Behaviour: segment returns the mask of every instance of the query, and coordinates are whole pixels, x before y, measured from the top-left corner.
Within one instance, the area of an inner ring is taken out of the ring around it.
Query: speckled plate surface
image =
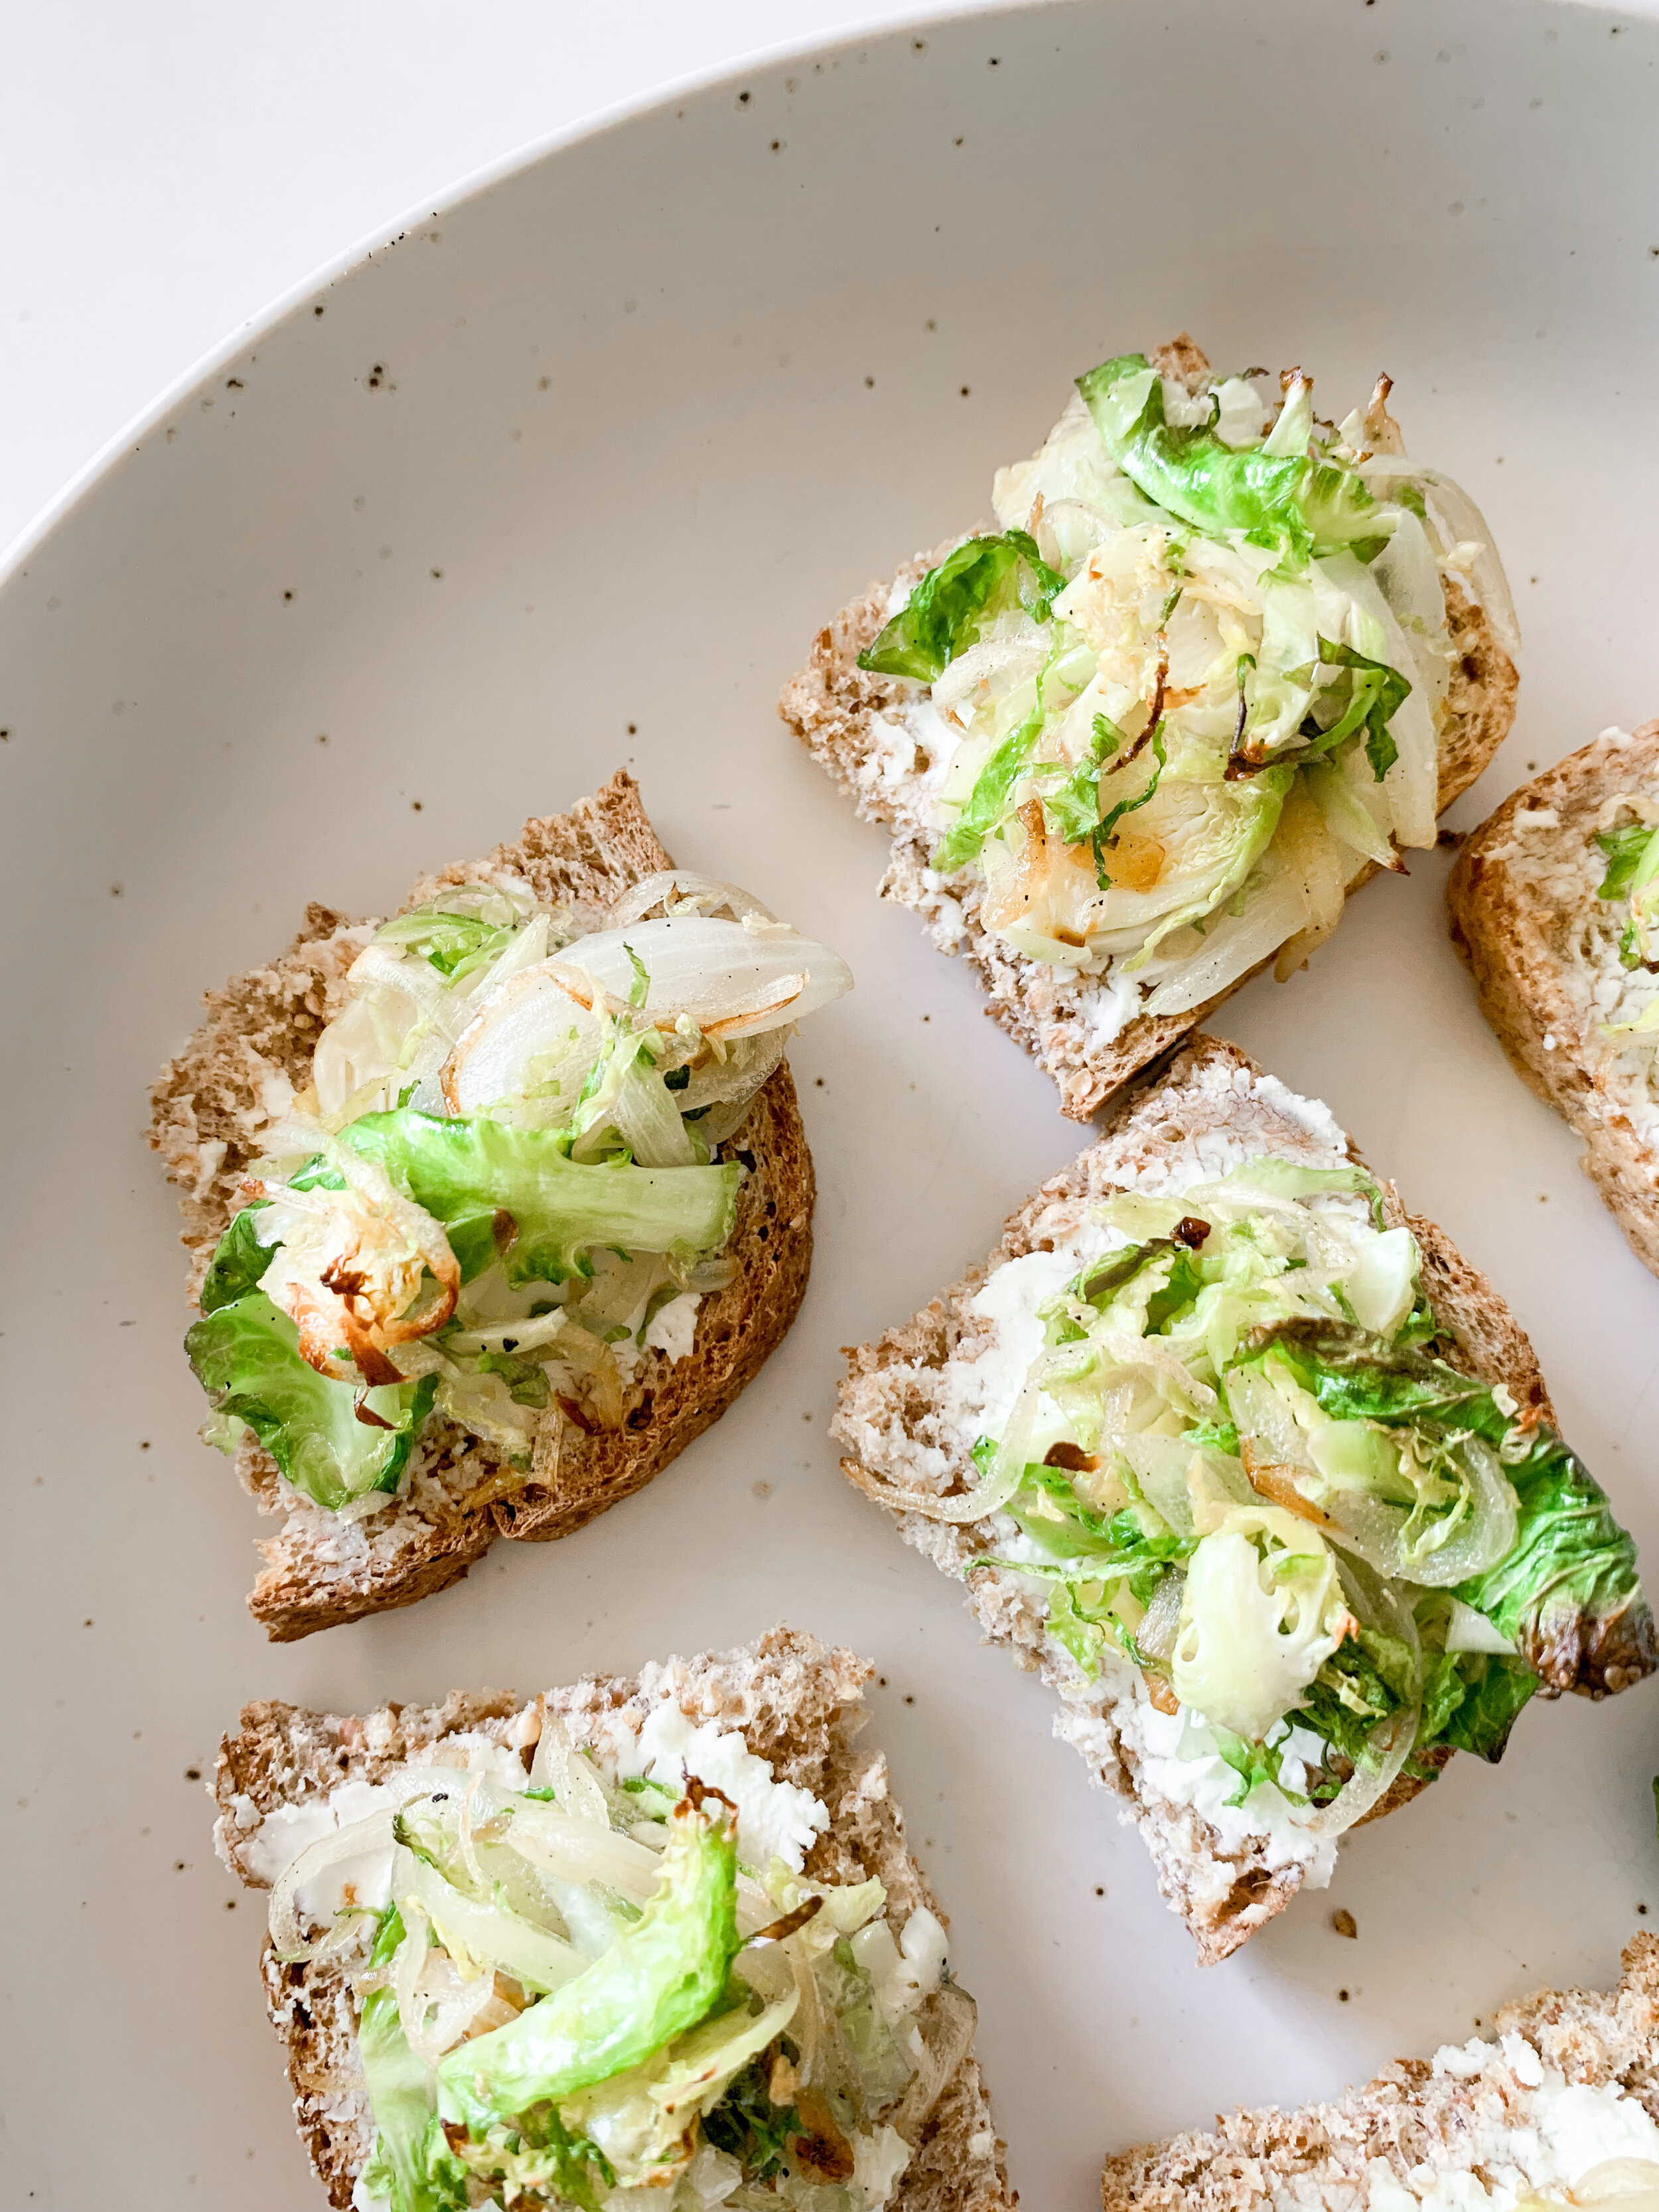
[[[273,1694],[348,1708],[470,1684],[538,1684],[746,1637],[782,1615],[877,1659],[876,1729],[947,1905],[1015,2178],[1035,2212],[1091,2203],[1102,2153],[1246,2100],[1297,2100],[1455,2035],[1538,1980],[1607,1980],[1641,1904],[1659,1914],[1651,1795],[1659,1693],[1529,1711],[1500,1770],[1462,1761],[1409,1813],[1348,1840],[1330,1893],[1304,1898],[1229,1966],[1200,1974],[1140,1848],[1048,1731],[1048,1696],[977,1642],[957,1596],[838,1477],[826,1430],[842,1345],[904,1316],[991,1244],[1004,1211],[1078,1146],[1048,1084],[987,1021],[971,979],[872,896],[884,855],[772,718],[772,699],[821,621],[868,578],[984,511],[993,468],[1033,448],[1082,368],[1188,325],[1218,360],[1300,361],[1340,411],[1386,366],[1413,447],[1466,480],[1506,550],[1528,641],[1515,736],[1454,819],[1470,824],[1526,772],[1659,701],[1651,522],[1659,498],[1650,376],[1659,326],[1659,24],[1539,4],[1177,1],[988,15],[765,66],[554,148],[421,220],[275,317],[156,416],[30,547],[3,594],[7,1545],[10,1699],[8,2204],[297,2208],[311,2198],[254,1973],[258,1917],[213,1862],[201,1777],[244,1698]],[[413,873],[567,804],[625,763],[680,859],[745,882],[850,957],[860,988],[811,1024],[796,1050],[821,1179],[817,1271],[796,1330],[740,1405],[652,1490],[556,1547],[498,1547],[464,1585],[412,1612],[272,1650],[243,1612],[257,1521],[222,1462],[197,1443],[173,1200],[140,1139],[148,1079],[190,1027],[199,992],[285,942],[308,898],[382,909]],[[1380,1166],[1492,1273],[1535,1337],[1569,1431],[1659,1560],[1659,1297],[1577,1170],[1572,1139],[1508,1071],[1444,936],[1442,854],[1367,890],[1304,976],[1249,986],[1220,1025],[1295,1085],[1322,1094]]]

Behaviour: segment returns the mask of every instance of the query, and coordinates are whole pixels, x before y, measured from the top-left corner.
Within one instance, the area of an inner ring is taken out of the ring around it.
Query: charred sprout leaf
[[[1026,532],[1016,530],[997,536],[975,537],[964,542],[919,581],[905,606],[890,619],[872,645],[858,656],[858,666],[866,671],[932,684],[952,661],[978,641],[984,623],[1002,610],[1021,605],[1039,622],[1047,622],[1052,600],[1065,586],[1065,580],[1042,561],[1034,539]]]
[[[254,1291],[209,1313],[186,1333],[185,1349],[197,1376],[220,1414],[245,1422],[289,1481],[323,1507],[334,1510],[369,1491],[396,1491],[413,1444],[432,1407],[435,1377],[360,1392],[354,1383],[322,1376],[301,1358],[295,1325],[262,1292]],[[367,1424],[356,1417],[359,1397],[374,1420]],[[342,1371],[356,1376],[347,1359]]]
[[[1129,355],[1106,362],[1077,380],[1092,417],[1115,464],[1152,501],[1198,529],[1218,535],[1235,530],[1299,566],[1313,555],[1338,550],[1376,535],[1379,518],[1375,501],[1357,473],[1304,453],[1278,457],[1249,447],[1237,450],[1224,444],[1210,428],[1176,428],[1165,422],[1162,381],[1141,355]]]
[[[684,1804],[671,1824],[659,1888],[635,1922],[592,1965],[503,2027],[458,2046],[439,2063],[439,2112],[480,2139],[545,2101],[556,2103],[639,2064],[707,2015],[721,1996],[740,1941],[736,1923],[736,1853],[733,1830],[717,1813]]]
[[[966,805],[933,854],[932,866],[942,872],[952,872],[976,859],[987,837],[1005,815],[1015,784],[1044,726],[1044,710],[1040,701],[1029,717],[1010,732],[998,744],[981,769]]]
[[[1422,1352],[1369,1337],[1363,1331],[1297,1323],[1271,1333],[1269,1338],[1325,1412],[1337,1418],[1413,1426],[1436,1438],[1472,1432],[1498,1450],[1519,1506],[1517,1540],[1496,1567],[1458,1587],[1455,1595],[1487,1617],[1540,1677],[1547,1692],[1618,1690],[1659,1667],[1653,1618],[1638,1577],[1634,1542],[1616,1523],[1604,1492],[1562,1439],[1542,1424],[1521,1431],[1485,1385]]]
[[[1067,1295],[1103,1312],[1121,1290],[1149,1267],[1167,1262],[1170,1269],[1163,1285],[1152,1292],[1148,1301],[1146,1334],[1155,1334],[1197,1298],[1205,1285],[1188,1243],[1172,1237],[1157,1238],[1111,1253],[1077,1278]]]
[[[1291,1322],[1266,1334],[1259,1341],[1277,1350],[1325,1412],[1340,1419],[1373,1419],[1388,1425],[1411,1424],[1420,1419],[1455,1423],[1501,1445],[1510,1425],[1492,1402],[1490,1392],[1478,1381],[1431,1357],[1391,1344],[1356,1328],[1313,1322]]]
[[[1126,1590],[1143,1606],[1149,1604],[1163,1580],[1191,1557],[1197,1540],[1180,1537],[1161,1525],[1151,1533],[1133,1507],[1103,1516],[1079,1500],[1065,1470],[1030,1464],[1021,1487],[1006,1508],[1024,1534],[1051,1555],[1054,1565],[980,1559],[972,1566],[1011,1567],[1020,1574],[1042,1577],[1049,1583],[1048,1626],[1091,1680],[1097,1674],[1108,1641],[1137,1656],[1132,1640],[1113,1607]]]
[[[481,1272],[501,1251],[508,1283],[560,1280],[592,1271],[588,1255],[596,1249],[664,1253],[686,1259],[721,1249],[732,1232],[741,1170],[736,1164],[662,1170],[574,1162],[564,1154],[557,1131],[514,1128],[483,1117],[441,1118],[406,1109],[363,1116],[340,1132],[340,1141],[383,1167],[395,1185],[443,1224],[465,1282]]]
[[[1653,1617],[1638,1578],[1635,1543],[1614,1520],[1607,1498],[1577,1456],[1553,1431],[1536,1429],[1524,1458],[1505,1468],[1519,1501],[1519,1528],[1516,1546],[1495,1568],[1458,1589],[1456,1595],[1485,1614],[1537,1671],[1547,1691],[1616,1691],[1655,1671],[1659,1663]]]
[[[216,1249],[204,1282],[198,1303],[201,1311],[205,1316],[253,1291],[271,1262],[274,1249],[258,1241],[256,1218],[269,1201],[261,1201],[240,1212],[232,1220]]]

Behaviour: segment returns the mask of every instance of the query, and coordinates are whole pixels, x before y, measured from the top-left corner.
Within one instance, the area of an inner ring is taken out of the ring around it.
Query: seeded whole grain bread
[[[527,1767],[545,1711],[562,1717],[577,1743],[612,1744],[636,1733],[653,1707],[672,1698],[692,1718],[737,1729],[778,1778],[810,1791],[825,1805],[830,1822],[805,1858],[808,1875],[842,1883],[878,1876],[897,1923],[919,1905],[940,1911],[927,1877],[910,1854],[883,1754],[857,1750],[854,1740],[868,1718],[863,1695],[870,1663],[781,1626],[744,1648],[647,1666],[636,1681],[601,1674],[523,1703],[510,1692],[453,1693],[437,1707],[388,1706],[361,1717],[325,1715],[276,1701],[246,1705],[238,1734],[224,1738],[215,1769],[216,1843],[222,1860],[250,1887],[264,1887],[246,1856],[264,1814],[327,1793],[345,1781],[377,1782],[413,1754],[428,1755],[447,1738],[473,1731],[521,1752]],[[362,1959],[283,1965],[265,1940],[261,1962],[268,2011],[285,2047],[298,2130],[331,2203],[343,2211],[373,2143],[373,2125],[356,2050],[349,1978]],[[1017,2203],[971,2045],[941,2094],[894,2200],[892,2212],[1012,2212]]]
[[[1090,1041],[1085,1006],[1076,980],[1019,953],[980,923],[982,879],[970,868],[943,882],[929,866],[936,833],[902,814],[876,769],[876,720],[902,709],[920,687],[906,680],[861,671],[856,660],[884,626],[891,604],[975,531],[958,533],[902,566],[890,580],[872,582],[818,632],[805,665],[786,684],[778,703],[781,715],[864,818],[892,830],[891,852],[878,892],[921,913],[940,951],[962,953],[977,970],[989,1002],[985,1010],[1049,1073],[1059,1086],[1065,1115],[1086,1121],[1106,1098],[1206,1019],[1236,989],[1273,963],[1273,955],[1210,1000],[1184,1014],[1136,1018],[1109,1043]],[[1475,781],[1496,752],[1512,723],[1519,678],[1484,611],[1450,575],[1443,584],[1453,658],[1443,714],[1437,811],[1442,812]],[[1186,333],[1149,356],[1163,372],[1200,391],[1211,372],[1206,358]],[[1351,892],[1377,872],[1369,862],[1349,880]]]
[[[262,1510],[282,1524],[260,1547],[265,1563],[246,1601],[273,1641],[283,1641],[424,1598],[462,1577],[498,1536],[543,1541],[566,1535],[648,1482],[734,1401],[787,1331],[803,1297],[811,1263],[814,1171],[787,1061],[767,1080],[740,1129],[720,1151],[748,1168],[727,1251],[737,1265],[732,1283],[701,1301],[691,1353],[679,1361],[652,1348],[636,1369],[622,1428],[585,1430],[556,1403],[541,1414],[531,1469],[514,1470],[496,1449],[434,1416],[411,1451],[405,1486],[395,1502],[362,1521],[345,1521],[295,1492],[251,1437],[238,1449],[237,1472]],[[345,975],[379,925],[313,904],[299,937],[276,960],[206,994],[207,1018],[155,1085],[149,1139],[180,1188],[193,1302],[216,1242],[241,1203],[240,1180],[262,1149],[261,1132],[307,1084],[319,1031],[345,1004]],[[647,817],[635,780],[621,771],[566,815],[527,822],[520,839],[416,883],[400,912],[456,885],[507,872],[526,879],[542,901],[567,907],[583,933],[606,926],[612,906],[637,881],[673,864]]]
[[[842,1470],[888,1510],[886,1486],[912,1486],[917,1464],[941,1472],[939,1490],[962,1492],[975,1479],[966,1442],[946,1422],[947,1364],[982,1346],[993,1327],[970,1304],[994,1270],[1006,1261],[1052,1246],[1093,1202],[1144,1180],[1155,1189],[1167,1170],[1194,1165],[1208,1176],[1266,1152],[1322,1167],[1361,1161],[1358,1149],[1316,1103],[1297,1097],[1231,1043],[1201,1036],[1181,1049],[1166,1068],[1117,1101],[1098,1139],[1012,1213],[994,1252],[908,1322],[851,1353],[832,1433],[849,1449]],[[1204,1965],[1224,1960],[1286,1905],[1318,1863],[1316,1854],[1287,1860],[1261,1836],[1224,1835],[1194,1808],[1159,1792],[1146,1778],[1143,1702],[1105,1678],[1092,1685],[1046,1631],[1042,1603],[1016,1579],[972,1564],[996,1545],[988,1522],[963,1527],[895,1510],[899,1534],[947,1574],[963,1581],[987,1640],[1006,1645],[1021,1668],[1038,1671],[1061,1698],[1054,1732],[1077,1745],[1096,1784],[1122,1797],[1152,1856],[1162,1894],[1186,1922]],[[1421,1249],[1423,1284],[1437,1316],[1456,1337],[1455,1362],[1486,1382],[1507,1384],[1521,1409],[1553,1425],[1552,1404],[1529,1342],[1495,1288],[1431,1222],[1406,1212],[1391,1185],[1381,1186],[1390,1220],[1408,1224]],[[1540,1671],[1543,1694],[1617,1690],[1653,1667],[1638,1625],[1635,1649],[1614,1621],[1601,1638],[1527,1655]],[[1365,1819],[1405,1804],[1425,1784],[1402,1775]]]
[[[1659,1937],[1643,1932],[1625,1947],[1620,1984],[1610,1992],[1544,1990],[1501,2008],[1485,2062],[1466,2073],[1419,2059],[1399,2060],[1338,2099],[1288,2112],[1272,2107],[1220,2118],[1214,2131],[1188,2133],[1111,2158],[1103,2173],[1103,2212],[1279,2212],[1316,2205],[1324,2212],[1364,2212],[1382,2175],[1411,2193],[1406,2202],[1466,2176],[1469,2203],[1486,2202],[1494,2168],[1516,2168],[1532,2183],[1551,2185],[1537,2171],[1540,2093],[1547,2067],[1573,2084],[1605,2091],[1614,2085],[1659,2123]]]
[[[1643,1072],[1597,1033],[1603,1018],[1593,999],[1597,968],[1613,933],[1609,912],[1595,896],[1606,862],[1591,841],[1605,810],[1624,793],[1638,792],[1659,810],[1659,719],[1628,734],[1612,729],[1511,794],[1463,846],[1447,886],[1453,939],[1474,975],[1483,1011],[1519,1073],[1534,1092],[1562,1115],[1583,1140],[1583,1164],[1643,1263],[1659,1275],[1659,1098]]]

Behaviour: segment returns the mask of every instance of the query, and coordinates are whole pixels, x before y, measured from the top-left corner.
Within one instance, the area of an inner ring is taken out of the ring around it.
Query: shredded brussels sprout
[[[1426,1779],[1448,1746],[1496,1759],[1521,1707],[1536,1690],[1620,1688],[1659,1664],[1632,1545],[1583,1465],[1549,1427],[1463,1370],[1423,1291],[1419,1249],[1407,1227],[1378,1225],[1382,1195],[1358,1169],[1314,1170],[1267,1157],[1167,1198],[1124,1192],[1091,1210],[1112,1242],[1039,1312],[1047,1338],[1018,1401],[1019,1454],[992,1525],[1008,1533],[975,1564],[1024,1577],[1041,1592],[1049,1632],[1087,1678],[1129,1663],[1164,1710],[1183,1709],[1206,1724],[1206,1743],[1237,1771],[1239,1804],[1264,1781],[1297,1802],[1279,1772],[1288,1731],[1323,1744],[1304,1790],[1328,1833],[1371,1802],[1398,1766]],[[1005,1457],[1000,1438],[986,1438],[975,1455],[982,1474]]]
[[[211,1259],[186,1351],[215,1409],[204,1435],[228,1452],[251,1434],[294,1487],[323,1507],[355,1516],[380,1509],[404,1485],[423,1424],[434,1413],[483,1443],[520,1475],[531,1468],[540,1423],[568,1419],[590,1430],[619,1428],[639,1398],[638,1369],[649,1353],[680,1358],[694,1345],[697,1301],[725,1285],[744,1164],[724,1148],[776,1066],[794,1022],[851,988],[844,962],[775,918],[739,887],[667,871],[641,885],[616,928],[583,933],[514,878],[458,885],[382,925],[348,974],[346,1002],[319,1037],[311,1079],[246,1182],[252,1201],[232,1219]]]
[[[1136,354],[1108,362],[1079,380],[1079,396],[1034,459],[1000,472],[994,497],[1000,532],[966,539],[922,579],[860,659],[863,668],[933,688],[926,772],[903,768],[909,808],[934,831],[933,869],[981,883],[980,921],[1023,955],[1084,978],[1121,976],[1126,1011],[1188,1012],[1277,951],[1295,965],[1334,925],[1350,881],[1435,838],[1438,744],[1453,657],[1438,559],[1456,550],[1434,519],[1449,501],[1472,514],[1461,493],[1403,461],[1382,383],[1369,408],[1334,430],[1314,415],[1311,381],[1296,371],[1268,400],[1249,379],[1218,374],[1195,396]]]
[[[818,2212],[826,2190],[858,2179],[860,2206],[888,2203],[951,2069],[972,2005],[948,1983],[943,1927],[926,1908],[891,1921],[880,1881],[827,1885],[774,1861],[763,1882],[738,1863],[738,1817],[721,1794],[699,1783],[626,1784],[591,1764],[550,1716],[558,1782],[514,1788],[467,1768],[400,1768],[389,1779],[392,1806],[358,1824],[353,1844],[389,1846],[390,1879],[379,1920],[348,1907],[325,1942],[337,1957],[352,1959],[357,2042],[375,2133],[354,2201],[397,2212],[457,2212],[489,2206],[523,2212],[598,2212],[616,2191],[650,2190],[663,2212],[703,2212],[754,2202]],[[298,1892],[292,1867],[276,1885],[291,1915]]]

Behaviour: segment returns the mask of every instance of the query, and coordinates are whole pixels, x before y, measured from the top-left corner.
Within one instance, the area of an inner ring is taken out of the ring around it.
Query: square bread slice
[[[1236,2112],[1211,2131],[1188,2133],[1109,2159],[1103,2173],[1103,2212],[1288,2212],[1288,2208],[1320,2207],[1323,2212],[1415,2212],[1419,2205],[1610,2204],[1650,2202],[1659,2185],[1659,1937],[1644,1932],[1624,1948],[1620,1984],[1610,1992],[1546,1990],[1499,2009],[1492,2038],[1443,2047],[1431,2060],[1401,2059],[1336,2100],[1285,2112],[1275,2107]]]
[[[680,1359],[651,1348],[635,1372],[621,1428],[583,1430],[555,1401],[540,1417],[531,1468],[515,1470],[499,1450],[436,1416],[426,1423],[398,1498],[368,1518],[351,1522],[317,1506],[283,1480],[270,1456],[249,1438],[238,1449],[238,1474],[262,1511],[281,1525],[260,1547],[265,1563],[246,1601],[273,1641],[284,1641],[424,1598],[460,1578],[498,1537],[544,1541],[564,1536],[644,1486],[729,1407],[788,1330],[805,1292],[811,1261],[815,1186],[811,1157],[787,1061],[779,1064],[724,1152],[748,1169],[727,1252],[736,1263],[732,1282],[701,1301],[691,1352]],[[313,903],[299,936],[276,959],[206,994],[207,1018],[155,1085],[149,1139],[182,1190],[183,1241],[192,1255],[187,1295],[195,1300],[215,1245],[241,1203],[240,1181],[262,1149],[261,1131],[307,1083],[319,1032],[344,1004],[346,972],[380,924]],[[507,872],[526,879],[542,901],[567,906],[584,932],[608,926],[611,908],[634,884],[674,864],[650,824],[634,779],[623,771],[565,815],[528,822],[519,839],[415,883],[400,913],[453,886]]]
[[[239,1732],[224,1739],[216,1768],[216,1842],[221,1859],[250,1888],[270,1886],[259,1841],[265,1820],[285,1808],[322,1805],[343,1784],[374,1784],[412,1759],[465,1765],[498,1747],[529,1765],[545,1716],[560,1717],[577,1747],[589,1747],[602,1769],[624,1755],[654,1711],[672,1705],[692,1722],[733,1733],[782,1780],[817,1798],[830,1817],[805,1857],[805,1876],[842,1884],[878,1877],[896,1931],[918,1907],[939,1912],[931,1886],[909,1851],[883,1754],[854,1747],[867,1717],[863,1689],[874,1668],[852,1654],[782,1626],[733,1651],[647,1665],[636,1680],[600,1674],[523,1702],[510,1692],[453,1692],[439,1706],[390,1705],[359,1717],[341,1717],[271,1701],[246,1706]],[[374,2127],[356,2048],[351,1979],[367,1954],[338,1954],[321,1963],[283,1964],[266,1938],[261,1964],[268,2011],[285,2048],[298,2130],[330,2203],[343,2212],[373,2147]],[[890,2203],[890,2212],[1011,2212],[1017,2203],[971,2043],[941,2089]]]
[[[1310,1837],[1293,1821],[1271,1834],[1247,1811],[1208,1814],[1173,1791],[1186,1765],[1148,1739],[1160,1732],[1146,1682],[1127,1658],[1109,1656],[1093,1680],[1052,1633],[1030,1579],[982,1560],[1000,1545],[988,1519],[962,1526],[893,1507],[892,1488],[966,1492],[976,1479],[970,1450],[987,1398],[1015,1387],[995,1371],[1002,1353],[994,1299],[980,1296],[1005,1263],[1054,1249],[1102,1199],[1125,1188],[1182,1188],[1266,1155],[1323,1170],[1364,1164],[1324,1105],[1298,1096],[1231,1044],[1203,1036],[1182,1049],[1162,1075],[1118,1101],[1098,1139],[1012,1213],[990,1256],[906,1322],[851,1353],[832,1432],[848,1449],[843,1472],[893,1515],[903,1540],[963,1583],[987,1640],[1006,1645],[1022,1668],[1038,1671],[1060,1698],[1054,1732],[1079,1749],[1095,1784],[1128,1801],[1121,1818],[1139,1828],[1166,1900],[1185,1919],[1205,1965],[1226,1958],[1305,1886],[1325,1887],[1334,1863],[1335,1841]],[[1420,1253],[1423,1290],[1455,1342],[1455,1364],[1483,1382],[1507,1386],[1521,1416],[1554,1425],[1550,1400],[1530,1344],[1495,1289],[1432,1223],[1408,1213],[1388,1184],[1381,1191],[1390,1224],[1409,1225]],[[1594,1695],[1634,1681],[1654,1667],[1651,1617],[1608,1622],[1603,1644],[1528,1654],[1547,1696],[1571,1687]],[[1404,1803],[1425,1784],[1402,1773],[1364,1818],[1374,1818]],[[1442,1765],[1450,1751],[1436,1746],[1426,1759]]]
[[[943,878],[931,866],[939,830],[925,812],[918,769],[926,766],[925,752],[904,738],[907,709],[925,695],[919,683],[860,670],[857,661],[918,582],[966,538],[996,530],[994,521],[957,532],[857,595],[816,635],[808,661],[783,687],[779,713],[863,818],[890,830],[892,848],[878,893],[918,912],[939,950],[966,957],[977,972],[989,1002],[985,1010],[1054,1079],[1067,1116],[1086,1121],[1105,1099],[1206,1020],[1232,992],[1275,961],[1273,953],[1218,994],[1186,1012],[1121,1020],[1103,979],[1075,976],[1028,957],[985,927],[981,917],[982,878],[972,868]],[[1448,571],[1442,584],[1452,658],[1438,727],[1440,750],[1437,811],[1443,812],[1483,772],[1512,725],[1519,678],[1486,611]],[[1211,365],[1185,333],[1149,356],[1164,375],[1201,391]],[[1377,872],[1374,863],[1360,863],[1347,885],[1350,893]],[[1284,975],[1304,962],[1287,952],[1279,962]]]
[[[1659,1275],[1659,1040],[1644,1051],[1624,1048],[1607,1027],[1635,1021],[1659,996],[1659,973],[1620,962],[1622,908],[1597,896],[1609,863],[1595,836],[1641,820],[1659,823],[1659,719],[1627,733],[1613,728],[1511,794],[1464,844],[1447,886],[1453,940],[1473,973],[1483,1011],[1523,1080],[1583,1139],[1583,1164],[1643,1263]]]

